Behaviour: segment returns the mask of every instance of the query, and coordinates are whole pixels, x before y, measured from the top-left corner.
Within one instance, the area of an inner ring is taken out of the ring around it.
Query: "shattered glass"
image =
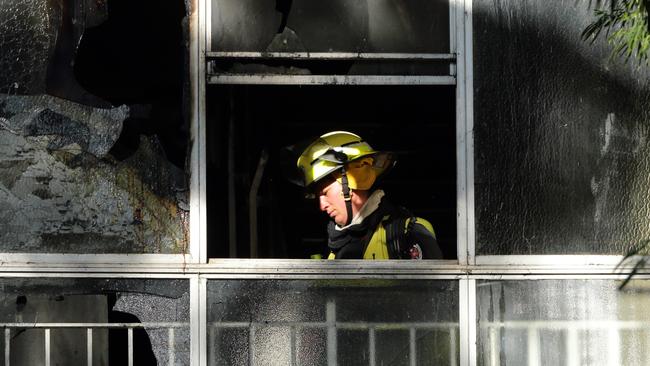
[[[0,279],[0,323],[26,323],[26,328],[11,328],[11,365],[42,365],[45,358],[42,328],[29,329],[29,324],[38,323],[173,323],[177,325],[171,333],[167,327],[157,327],[151,324],[142,328],[133,328],[134,364],[189,365],[190,342],[189,321],[189,286],[186,280],[158,280],[53,278],[49,279],[23,278]],[[86,328],[69,328],[63,329],[51,328],[51,364],[72,365],[86,364]],[[94,328],[93,333],[93,365],[127,365],[127,334],[125,329]],[[0,349],[5,349],[5,336],[0,338]]]
[[[0,252],[97,253],[184,253],[186,249],[188,211],[181,209],[174,187],[178,176],[184,176],[166,158],[155,138],[143,137],[138,151],[131,157],[123,161],[114,161],[108,153],[120,134],[123,121],[129,116],[129,109],[124,106],[107,109],[93,108],[46,95],[34,96],[0,95]]]
[[[328,363],[328,354],[335,348],[339,364],[368,364],[371,355],[385,364],[409,364],[409,347],[415,347],[416,364],[455,364],[458,359],[458,284],[454,281],[375,280],[280,280],[209,281],[207,289],[208,307],[208,365],[291,364],[315,365]]]
[[[58,27],[61,20],[61,13],[53,2],[44,0],[28,0],[22,1],[0,0],[0,71],[0,93],[45,93],[48,61],[54,50]]]
[[[297,52],[408,53],[449,53],[449,6],[447,1],[441,0],[394,1],[388,0],[336,0],[332,1],[284,0],[269,1],[251,0],[212,0],[211,51]],[[409,61],[405,62],[391,61],[346,60],[308,61],[227,59],[213,62],[213,73],[254,73],[303,75],[308,74],[373,75],[395,74],[402,75],[445,75],[449,73],[449,61]]]
[[[71,79],[64,82],[70,85],[74,80],[71,69],[76,49],[86,28],[98,25],[108,17],[107,0],[69,0],[57,2],[45,0],[28,0],[22,1],[0,0],[0,71],[0,93],[27,94],[39,94],[48,90],[47,78],[59,77]],[[58,59],[62,61],[53,63],[52,59]],[[86,93],[78,88],[75,92]],[[72,91],[68,86],[67,91]]]
[[[449,51],[449,7],[447,1],[439,0],[396,1],[386,0],[336,0],[332,1],[288,0],[265,1],[255,0],[212,0],[212,51],[305,52],[366,52],[441,53]]]
[[[620,59],[610,57],[611,49],[602,37],[593,43],[581,39],[581,32],[594,18],[588,1],[511,0],[498,2],[475,0],[473,4],[474,56],[474,108],[476,249],[478,255],[535,254],[625,254],[631,246],[650,236],[648,221],[650,214],[650,147],[648,143],[650,120],[650,69],[638,66],[633,59],[627,65]]]

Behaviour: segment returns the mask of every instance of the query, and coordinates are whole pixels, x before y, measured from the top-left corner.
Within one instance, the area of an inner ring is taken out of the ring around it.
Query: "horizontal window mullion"
[[[453,76],[433,76],[411,75],[407,76],[401,75],[294,75],[272,74],[232,74],[213,74],[208,77],[208,84],[258,85],[456,85],[456,78]]]
[[[396,60],[415,61],[419,60],[423,61],[434,60],[456,60],[456,54],[452,53],[361,53],[339,52],[243,52],[236,52],[206,52],[206,58],[225,59],[239,59],[243,58],[250,59],[262,59],[305,60]]]

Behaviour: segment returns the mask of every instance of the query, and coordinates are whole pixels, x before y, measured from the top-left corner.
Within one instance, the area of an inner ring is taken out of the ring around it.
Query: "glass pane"
[[[449,53],[449,11],[448,2],[443,0],[401,0],[397,1],[383,0],[343,0],[321,1],[299,0],[288,1],[242,0],[212,0],[212,51],[300,52],[329,52],[333,51],[356,52]]]
[[[618,290],[619,281],[601,280],[541,280],[537,281],[477,281],[478,347],[478,365],[646,365],[650,363],[650,322],[650,315],[647,311],[650,301],[647,296],[650,285],[650,281],[633,280],[624,290]]]
[[[647,224],[650,177],[648,130],[650,103],[650,69],[623,63],[620,59],[610,58],[610,49],[602,38],[592,44],[581,39],[581,32],[594,18],[588,1],[572,1],[512,0],[500,1],[474,0],[473,7],[475,88],[474,106],[476,227],[477,253],[488,255],[515,254],[620,254],[640,239],[650,237],[650,228]]]
[[[188,246],[189,196],[189,113],[184,113],[191,100],[183,88],[189,84],[188,57],[188,27],[182,27],[186,14],[184,0],[172,0],[152,6],[145,2],[132,2],[81,0],[58,2],[40,0],[0,1],[0,253],[148,253],[183,254]]]
[[[385,364],[408,365],[412,360],[419,364],[458,365],[458,284],[451,281],[376,280],[262,280],[208,281],[208,359],[210,365],[291,365],[326,365],[331,358],[344,365]]]
[[[47,279],[25,278],[0,279],[0,355],[0,365],[4,365],[7,332],[10,339],[10,362],[11,366],[34,365],[43,365],[46,353],[45,343],[46,335],[45,323],[58,323],[50,326],[50,357],[52,365],[85,365],[87,361],[88,328],[92,330],[92,359],[94,365],[128,365],[128,328],[133,328],[133,360],[135,365],[189,365],[190,340],[189,323],[189,283],[185,280],[80,279],[66,278]],[[93,325],[98,323],[121,323],[112,327]],[[69,323],[82,323],[70,328]]]

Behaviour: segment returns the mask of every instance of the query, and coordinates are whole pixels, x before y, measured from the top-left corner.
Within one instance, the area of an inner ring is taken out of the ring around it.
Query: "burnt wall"
[[[185,170],[189,120],[184,106],[188,105],[187,40],[188,32],[184,0],[160,3],[152,1],[31,0],[23,2],[0,2],[0,128],[0,252],[49,253],[185,253],[188,241],[188,175]]]
[[[649,236],[650,148],[647,143],[650,106],[647,68],[609,57],[610,49],[601,38],[592,44],[581,39],[581,32],[594,18],[588,1],[563,1],[519,0],[491,1],[475,0],[474,5],[474,91],[475,185],[477,254],[621,254],[638,241]]]

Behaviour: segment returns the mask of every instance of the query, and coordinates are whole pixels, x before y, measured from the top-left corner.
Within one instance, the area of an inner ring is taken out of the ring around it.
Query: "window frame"
[[[477,302],[476,281],[484,279],[501,280],[560,279],[624,279],[634,264],[618,265],[623,256],[593,255],[530,255],[476,256],[475,249],[474,155],[473,126],[473,73],[472,0],[449,0],[450,46],[449,54],[456,54],[456,62],[450,65],[450,75],[456,75],[453,85],[449,77],[424,80],[430,83],[437,82],[456,86],[456,158],[457,180],[457,260],[397,261],[376,262],[359,260],[325,261],[286,259],[209,259],[207,255],[206,158],[206,88],[211,81],[207,74],[209,58],[216,56],[209,53],[211,0],[192,0],[190,4],[189,41],[190,107],[191,119],[190,184],[189,245],[187,254],[58,254],[36,253],[0,253],[0,277],[30,277],[141,278],[187,279],[190,283],[190,356],[192,365],[207,365],[206,311],[207,307],[206,288],[208,279],[312,279],[333,278],[356,279],[382,278],[411,280],[428,279],[457,280],[459,284],[460,366],[477,365]],[[640,269],[638,279],[650,279],[650,269]]]

